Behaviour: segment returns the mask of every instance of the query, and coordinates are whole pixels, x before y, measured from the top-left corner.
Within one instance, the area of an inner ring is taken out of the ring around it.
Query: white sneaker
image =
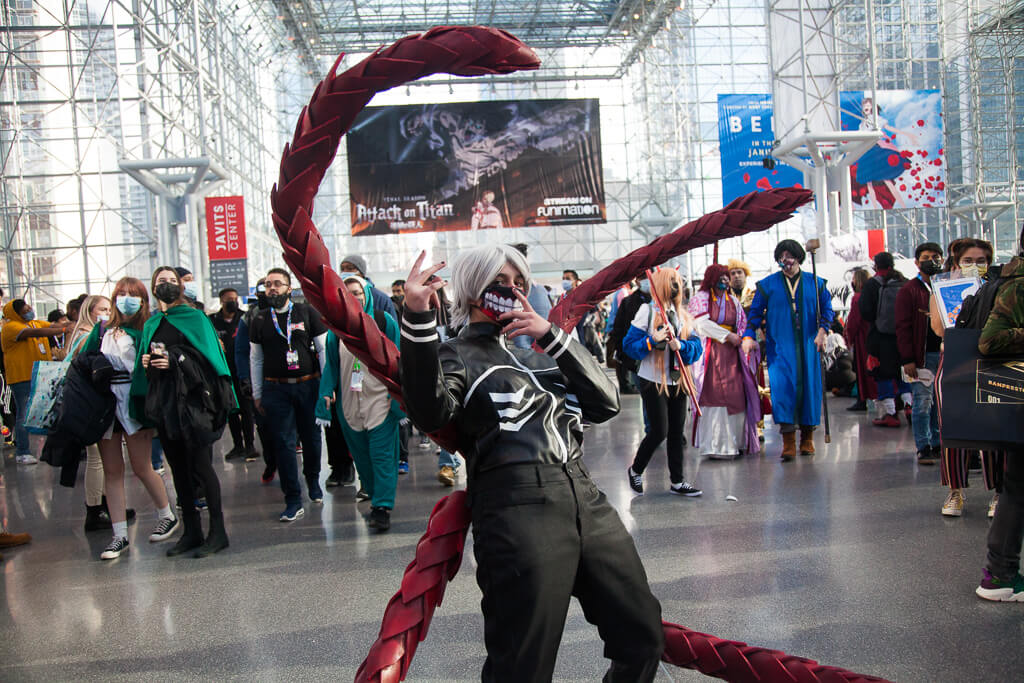
[[[988,512],[988,518],[990,519],[994,518],[995,513],[999,498],[999,494],[995,493],[992,498],[989,505]]]
[[[24,464],[26,465],[37,464],[38,462],[37,458],[30,454],[23,455],[17,455],[15,459],[17,464]]]
[[[957,517],[962,516],[964,506],[966,501],[962,493],[959,489],[953,489],[943,505],[941,512],[945,516],[953,516]]]

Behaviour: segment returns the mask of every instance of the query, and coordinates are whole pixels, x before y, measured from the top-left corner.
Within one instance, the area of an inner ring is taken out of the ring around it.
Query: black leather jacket
[[[431,433],[454,421],[458,435],[458,450],[466,457],[471,481],[477,473],[510,464],[551,464],[567,462],[582,456],[583,420],[599,424],[619,413],[619,398],[616,390],[588,350],[555,327],[537,342],[546,353],[520,349],[507,342],[495,323],[471,323],[455,338],[442,344],[436,332],[434,311],[416,312],[405,310],[401,324],[402,343],[400,361],[401,380],[408,416],[420,429]]]

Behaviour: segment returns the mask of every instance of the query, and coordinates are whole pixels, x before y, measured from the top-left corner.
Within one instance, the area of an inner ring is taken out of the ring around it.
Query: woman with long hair
[[[85,531],[92,531],[111,527],[109,513],[105,508],[103,481],[104,471],[97,444],[86,446],[85,494],[86,512]],[[90,295],[81,302],[79,316],[67,343],[68,356],[73,358],[97,325],[105,325],[110,321],[112,309],[110,299],[101,295]],[[134,510],[126,508],[126,519],[130,520],[134,515]]]
[[[139,358],[139,368],[131,389],[134,412],[155,424],[171,470],[184,525],[183,536],[166,554],[172,556],[195,550],[194,557],[205,557],[229,546],[224,523],[219,481],[212,465],[212,441],[197,439],[197,431],[173,421],[186,413],[177,402],[184,400],[177,390],[177,375],[181,370],[177,362],[173,367],[169,359],[172,353],[178,358],[186,347],[191,347],[205,359],[214,374],[202,379],[212,383],[226,377],[230,384],[230,371],[215,329],[207,316],[190,304],[186,297],[184,285],[174,267],[160,266],[153,272],[151,290],[160,308],[146,323],[142,336],[143,353]],[[204,538],[199,513],[195,506],[196,497],[193,476],[202,484],[210,516],[209,535]],[[147,396],[164,398],[158,416],[146,411]],[[238,407],[232,396],[230,410]],[[178,428],[177,432],[171,432],[172,425]]]
[[[861,316],[859,301],[865,285],[871,277],[866,268],[856,268],[853,272],[851,284],[853,294],[844,335],[854,358],[858,397],[856,402],[846,410],[857,412],[867,411],[867,400],[874,400],[878,398],[878,387],[868,367],[867,336],[870,326]]]
[[[98,445],[104,476],[103,486],[113,529],[113,538],[100,557],[105,560],[117,558],[128,549],[125,487],[124,483],[125,467],[122,443],[126,448],[133,471],[146,488],[157,510],[158,521],[149,538],[151,542],[166,540],[177,528],[179,522],[172,512],[163,480],[152,468],[151,459],[152,432],[130,414],[129,390],[133,379],[143,326],[149,316],[148,295],[144,284],[136,278],[126,277],[117,282],[112,293],[115,306],[108,326],[95,325],[82,345],[82,352],[98,349],[112,365],[114,372],[110,388],[116,399],[116,410],[113,424]]]
[[[728,266],[714,263],[707,268],[698,292],[690,299],[688,309],[695,321],[695,329],[704,339],[704,357],[693,366],[697,394],[691,410],[694,419],[695,445],[701,454],[714,459],[729,459],[760,451],[756,425],[761,418],[760,401],[753,371],[740,347],[742,341],[736,331],[746,329],[746,317],[739,299],[729,290],[730,278]],[[695,408],[699,403],[703,415],[697,416]]]
[[[961,516],[967,500],[962,490],[969,487],[968,473],[971,459],[978,456],[979,451],[960,448],[948,448],[944,446],[940,448],[940,476],[942,485],[950,489],[941,509],[943,516]],[[945,269],[953,278],[966,277],[979,277],[986,280],[993,258],[993,247],[988,241],[972,238],[956,239],[950,244]],[[994,492],[988,508],[988,517],[993,518],[1002,485],[1005,453],[1000,451],[980,451],[980,455],[983,476],[987,489]],[[932,331],[940,337],[944,337],[945,328],[935,295],[930,300],[930,320]],[[939,415],[941,416],[942,394],[940,390],[943,364],[940,355],[940,363],[934,382]],[[941,438],[941,420],[939,426]]]
[[[641,396],[649,427],[627,472],[630,487],[637,493],[643,494],[643,474],[656,448],[666,439],[672,493],[691,497],[700,496],[703,492],[684,479],[683,459],[686,400],[687,394],[679,382],[683,369],[677,366],[679,359],[685,366],[695,363],[702,355],[701,339],[694,333],[694,320],[683,304],[684,283],[676,269],[662,268],[652,274],[650,287],[653,296],[665,306],[664,314],[653,301],[640,306],[623,341],[623,350],[641,363],[637,372]],[[669,327],[674,335],[669,339]]]

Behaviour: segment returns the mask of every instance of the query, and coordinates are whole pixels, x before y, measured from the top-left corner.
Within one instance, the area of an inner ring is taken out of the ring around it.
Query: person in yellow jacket
[[[0,345],[3,349],[5,378],[15,399],[17,416],[15,426],[16,462],[20,464],[35,464],[38,460],[30,453],[28,432],[24,426],[30,395],[33,367],[36,361],[52,360],[52,356],[49,339],[64,335],[69,329],[69,324],[54,325],[36,320],[35,311],[24,299],[14,299],[3,306],[4,322],[0,332]]]

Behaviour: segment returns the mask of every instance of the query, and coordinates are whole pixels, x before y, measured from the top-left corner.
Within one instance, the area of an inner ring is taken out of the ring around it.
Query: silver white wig
[[[528,293],[531,279],[529,266],[520,252],[511,246],[503,245],[489,245],[475,248],[460,255],[455,261],[452,267],[452,275],[449,281],[451,286],[452,303],[451,322],[453,327],[458,328],[468,324],[471,311],[470,301],[479,299],[484,291],[495,279],[507,262],[520,271],[524,280],[524,292]]]

